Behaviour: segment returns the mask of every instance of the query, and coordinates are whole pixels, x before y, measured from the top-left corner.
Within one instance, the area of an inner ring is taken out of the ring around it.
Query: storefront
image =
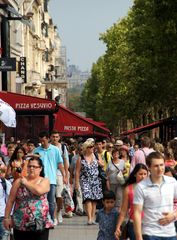
[[[29,96],[8,92],[0,92],[0,99],[1,99],[9,104],[16,112],[17,127],[15,128],[9,128],[5,127],[1,122],[0,127],[1,132],[5,133],[5,138],[9,140],[10,136],[14,136],[17,138],[24,139],[33,138],[37,138],[39,132],[45,130],[50,132],[53,128],[54,118],[53,113],[57,111],[56,109],[56,105],[55,101],[45,99],[36,97]]]
[[[77,136],[92,136],[109,137],[110,133],[110,130],[103,126],[105,124],[101,122],[97,122],[87,118],[81,116],[77,114],[62,106],[60,106],[57,113],[55,115],[55,120],[54,129],[57,129],[62,135],[63,136],[68,136],[72,137]]]
[[[22,139],[35,138],[37,139],[40,131],[46,131],[50,132],[51,130],[56,129],[65,137],[82,136],[92,136],[109,137],[110,133],[109,129],[106,128],[102,122],[97,122],[87,118],[85,118],[77,114],[62,106],[58,106],[55,101],[46,99],[19,94],[8,92],[0,92],[0,99],[6,102],[16,111],[17,128],[10,128],[6,127],[1,121],[0,126],[0,132],[5,133],[5,137],[7,141],[11,136]]]

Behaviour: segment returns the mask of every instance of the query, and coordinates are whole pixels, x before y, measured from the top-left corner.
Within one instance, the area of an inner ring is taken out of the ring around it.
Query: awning
[[[9,104],[12,108],[18,112],[19,111],[30,111],[28,110],[37,111],[42,111],[40,110],[47,111],[51,111],[51,112],[55,110],[55,101],[42,98],[35,97],[31,96],[24,95],[10,92],[2,92],[4,91],[0,92],[0,99],[1,99]]]
[[[121,135],[129,135],[129,134],[142,132],[148,130],[150,130],[154,128],[158,127],[162,125],[166,122],[169,122],[169,119],[163,119],[156,121],[146,125],[138,127],[139,128],[135,128],[127,131],[122,132]]]
[[[101,124],[100,123],[87,118],[85,118],[81,116],[62,106],[60,106],[58,111],[55,115],[55,120],[54,129],[58,130],[63,136],[82,136],[86,135],[93,136],[99,136],[108,137],[110,133],[110,130],[105,127],[101,126]]]

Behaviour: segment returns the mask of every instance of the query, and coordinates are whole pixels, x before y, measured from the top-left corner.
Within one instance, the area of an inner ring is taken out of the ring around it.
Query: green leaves
[[[84,107],[89,116],[99,120],[105,121],[112,131],[117,130],[124,119],[132,119],[136,126],[141,123],[138,116],[151,114],[158,116],[159,111],[161,116],[167,115],[172,106],[174,114],[176,112],[177,98],[176,94],[177,84],[177,0],[135,0],[132,8],[129,12],[127,17],[116,23],[113,26],[100,36],[100,40],[104,42],[107,48],[105,54],[93,65],[92,74],[86,85],[82,96]],[[84,104],[85,99],[87,99],[87,104]]]

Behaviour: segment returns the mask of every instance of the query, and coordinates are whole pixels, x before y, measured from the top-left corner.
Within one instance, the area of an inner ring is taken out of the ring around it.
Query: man
[[[154,151],[151,147],[150,149],[151,142],[150,138],[146,136],[141,139],[141,148],[136,151],[132,159],[131,163],[130,172],[132,172],[134,168],[137,163],[141,163],[146,164],[146,158],[151,152],[155,152]]]
[[[176,233],[174,223],[176,219],[177,215],[177,210],[174,211],[174,199],[177,199],[177,182],[173,177],[164,176],[164,172],[165,168],[164,157],[160,153],[156,152],[150,153],[146,159],[146,163],[148,167],[150,172],[150,176],[136,185],[134,196],[134,225],[136,240],[172,240],[176,240]],[[142,219],[142,210],[144,214]]]
[[[49,143],[49,136],[47,132],[41,132],[39,135],[39,140],[41,144],[42,145],[38,147],[34,150],[34,154],[39,154],[42,161],[43,161],[44,167],[45,177],[47,177],[50,181],[50,190],[47,196],[49,204],[49,210],[52,220],[54,221],[55,200],[56,186],[56,179],[57,169],[59,168],[62,174],[64,179],[65,179],[65,173],[63,165],[63,161],[59,150],[58,148]]]
[[[64,180],[61,172],[59,168],[57,171],[57,182],[56,193],[57,211],[57,219],[58,223],[62,223],[63,221],[62,216],[62,212],[61,210],[63,206],[63,199],[61,195],[62,191],[64,186],[63,183],[68,184],[68,178],[69,174],[68,173],[69,165],[69,161],[68,152],[66,147],[67,146],[61,143],[61,139],[60,135],[58,131],[52,131],[50,135],[51,144],[52,144],[58,148],[62,157],[63,161],[64,168],[65,172],[65,178]]]
[[[99,159],[102,159],[104,163],[104,171],[106,171],[109,161],[110,163],[111,157],[108,151],[104,150],[103,148],[104,142],[103,144],[102,140],[98,139],[95,141],[96,145],[95,143],[96,154],[97,154]]]

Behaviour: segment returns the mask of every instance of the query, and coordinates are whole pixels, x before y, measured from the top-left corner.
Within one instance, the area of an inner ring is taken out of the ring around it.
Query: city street
[[[66,218],[62,219],[64,220],[63,224],[60,225],[56,227],[55,228],[54,230],[50,230],[50,235],[49,240],[91,240],[95,240],[97,236],[98,228],[99,227],[94,225],[92,226],[87,226],[86,223],[87,222],[86,217],[83,217],[75,216],[72,218]]]

